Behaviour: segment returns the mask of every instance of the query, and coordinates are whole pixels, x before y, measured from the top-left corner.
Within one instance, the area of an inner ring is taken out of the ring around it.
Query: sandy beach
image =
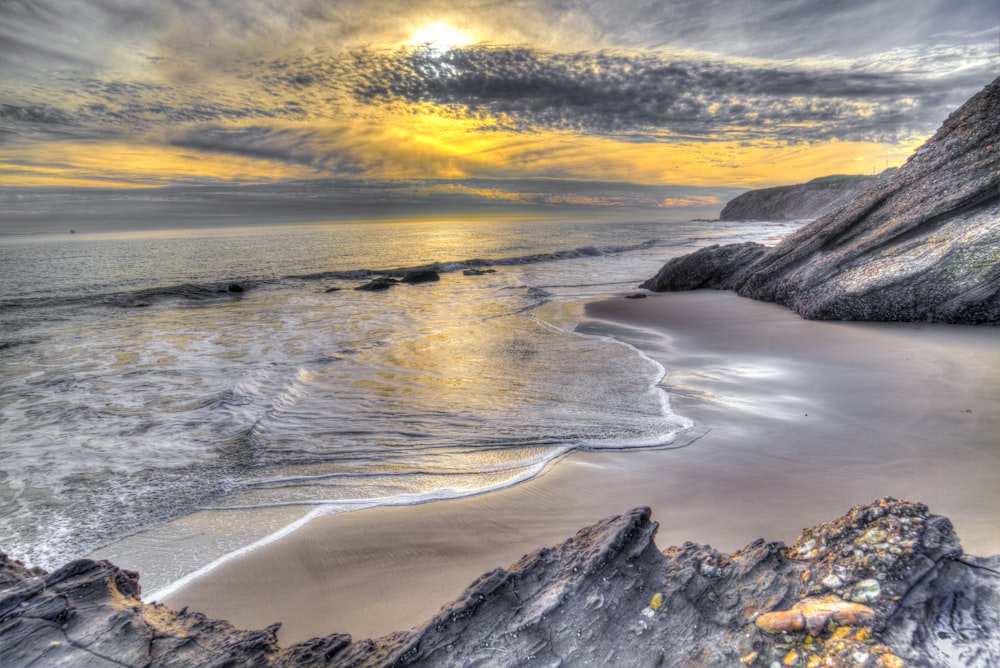
[[[654,295],[642,300],[612,299],[587,306],[587,333],[614,333],[638,346],[668,369],[663,382],[676,412],[695,421],[694,430],[670,450],[576,453],[557,463],[542,477],[508,490],[463,500],[356,512],[317,520],[285,538],[223,565],[160,602],[228,619],[241,628],[262,628],[280,620],[282,645],[336,632],[363,638],[409,628],[429,617],[482,573],[511,564],[531,550],[561,542],[587,524],[638,505],[649,505],[660,526],[657,543],[661,548],[691,540],[733,552],[758,537],[791,542],[803,527],[838,517],[854,505],[889,496],[919,500],[952,520],[967,552],[983,555],[1000,552],[1000,328],[912,324],[810,322],[779,306],[743,299],[731,293],[703,291]]]

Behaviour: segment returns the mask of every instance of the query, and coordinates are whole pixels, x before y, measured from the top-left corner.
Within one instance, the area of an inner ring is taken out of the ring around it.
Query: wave
[[[507,267],[576,259],[584,257],[597,257],[647,249],[654,247],[663,243],[656,239],[652,239],[636,244],[599,247],[592,245],[558,251],[489,259],[477,258],[379,270],[361,269],[303,274],[286,276],[285,279],[309,281],[336,280],[363,280],[376,276],[402,277],[412,272],[426,270],[432,270],[441,273],[453,273],[473,269],[483,269],[493,267]]]
[[[550,252],[488,259],[477,258],[387,269],[356,269],[288,275],[278,279],[236,277],[203,284],[189,283],[145,288],[140,290],[90,294],[73,294],[61,296],[0,299],[0,309],[14,311],[40,308],[53,309],[72,307],[99,306],[117,308],[141,308],[150,307],[162,302],[184,302],[209,304],[240,299],[247,293],[266,285],[280,284],[289,281],[325,282],[336,281],[365,281],[378,276],[402,278],[415,271],[430,270],[444,274],[495,267],[510,267],[618,254],[647,249],[665,244],[656,238],[638,244],[605,246],[601,247],[592,245]]]
[[[239,298],[244,293],[258,287],[267,281],[241,279],[243,280],[228,280],[204,284],[183,284],[146,288],[140,290],[90,294],[73,294],[61,296],[45,297],[11,298],[0,301],[0,309],[13,312],[39,308],[48,309],[57,309],[69,307],[103,306],[125,308],[139,308],[148,307],[162,301],[187,301],[196,302],[214,300]]]

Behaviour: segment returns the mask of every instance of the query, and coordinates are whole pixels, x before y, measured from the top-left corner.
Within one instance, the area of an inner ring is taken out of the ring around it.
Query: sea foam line
[[[524,473],[508,481],[480,489],[457,492],[453,489],[439,489],[429,493],[416,495],[411,494],[378,499],[357,500],[318,501],[310,502],[318,506],[301,518],[251,543],[223,555],[142,598],[148,602],[154,602],[164,599],[232,560],[238,558],[279,540],[293,533],[315,519],[340,512],[348,512],[380,507],[393,507],[419,505],[432,502],[470,498],[510,488],[537,477],[577,448],[568,446],[557,450],[549,457],[526,469]],[[230,508],[219,508],[226,511]]]
[[[600,340],[629,349],[653,367],[656,371],[657,380],[649,385],[649,389],[655,392],[660,406],[660,414],[666,420],[676,422],[676,427],[655,438],[629,445],[618,444],[614,446],[592,445],[584,443],[579,444],[573,449],[582,451],[593,450],[613,450],[658,449],[674,445],[680,437],[692,431],[695,425],[694,421],[673,411],[669,394],[661,385],[667,374],[667,369],[658,361],[634,344],[616,337],[609,333],[592,333],[576,331],[584,319],[594,323],[595,319],[576,317],[573,329],[567,329],[533,314],[532,318],[541,325],[551,330],[583,338]],[[674,447],[686,447],[700,438],[705,434],[699,434]],[[655,334],[655,330],[644,330]]]

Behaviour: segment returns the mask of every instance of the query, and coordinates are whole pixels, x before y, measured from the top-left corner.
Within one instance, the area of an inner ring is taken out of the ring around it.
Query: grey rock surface
[[[261,631],[244,631],[196,613],[141,602],[137,575],[101,561],[77,560],[52,573],[36,576],[15,562],[0,559],[0,654],[6,666],[653,666],[811,665],[856,666],[1000,666],[1000,555],[986,560],[964,555],[950,522],[917,503],[886,498],[853,509],[841,519],[806,530],[793,546],[759,540],[731,555],[692,542],[660,552],[653,541],[657,527],[643,507],[586,527],[561,545],[532,552],[510,567],[485,574],[425,624],[375,640],[356,641],[339,633],[281,649],[275,641],[276,625]]]
[[[678,258],[664,265],[656,275],[641,284],[640,288],[656,291],[675,291],[699,289],[734,289],[738,280],[742,277],[744,268],[751,265],[767,252],[767,248],[761,244],[753,242],[745,242],[738,244],[729,244],[724,246],[716,244]]]
[[[781,303],[808,319],[907,321],[935,321],[957,323],[994,323],[1000,320],[1000,79],[996,80],[951,115],[937,132],[896,173],[867,190],[841,208],[793,232],[778,245],[756,256],[748,255],[734,267],[715,255],[731,252],[724,246],[704,255],[697,261],[726,268],[721,280],[710,276],[703,281],[706,286],[732,288],[742,296]],[[643,285],[654,291],[685,289],[686,275],[666,268],[692,260],[679,257],[666,265],[659,275]]]
[[[773,221],[814,219],[841,208],[863,192],[896,171],[892,169],[875,176],[838,176],[824,177],[802,184],[754,190],[745,193],[729,201],[722,210],[719,216],[721,220],[769,220]]]

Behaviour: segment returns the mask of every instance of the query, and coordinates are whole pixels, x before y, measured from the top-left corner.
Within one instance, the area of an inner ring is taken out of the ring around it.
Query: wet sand
[[[463,500],[363,511],[319,519],[287,537],[227,563],[162,601],[228,619],[241,628],[261,628],[280,620],[282,645],[339,631],[362,639],[409,628],[428,618],[481,574],[510,564],[534,549],[559,543],[587,524],[638,505],[649,505],[661,527],[656,542],[661,548],[691,540],[732,552],[758,537],[791,542],[803,527],[836,518],[853,506],[885,495],[914,499],[951,518],[967,552],[984,555],[1000,551],[1000,328],[910,324],[808,322],[779,306],[743,299],[726,292],[702,291],[657,295],[641,300],[613,299],[588,306],[587,333],[615,333],[638,346],[668,369],[664,382],[676,412],[696,421],[685,447],[652,451],[580,452],[562,460],[541,477],[512,489]]]

